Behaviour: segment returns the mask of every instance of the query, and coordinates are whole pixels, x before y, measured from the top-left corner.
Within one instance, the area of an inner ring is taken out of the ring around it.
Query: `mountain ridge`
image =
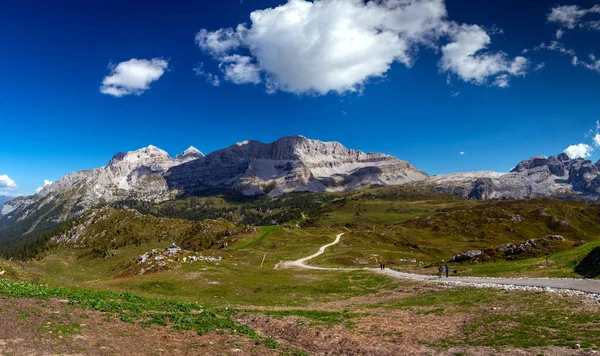
[[[165,151],[153,145],[133,151],[116,153],[105,166],[71,173],[46,186],[35,195],[17,198],[6,203],[0,211],[0,229],[28,218],[35,221],[27,231],[34,231],[37,226],[53,226],[80,215],[87,210],[96,206],[131,200],[152,203],[158,203],[182,196],[229,192],[247,196],[276,195],[294,192],[318,192],[351,190],[370,185],[395,185],[423,179],[428,176],[407,162],[385,154],[369,153],[347,148],[340,143],[311,140],[301,136],[287,136],[270,143],[262,143],[255,140],[240,142],[205,156],[197,148],[191,147],[173,158]]]

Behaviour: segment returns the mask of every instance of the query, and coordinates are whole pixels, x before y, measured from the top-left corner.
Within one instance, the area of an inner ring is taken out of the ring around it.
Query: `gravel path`
[[[573,290],[587,293],[600,294],[600,280],[580,279],[538,278],[498,278],[476,277],[459,277],[439,278],[436,276],[415,274],[402,272],[391,270],[381,271],[375,268],[370,268],[369,270],[399,278],[425,280],[447,283],[460,283],[490,285],[505,285],[521,287],[532,287],[545,289],[546,288],[561,290]]]
[[[534,288],[554,290],[569,290],[595,294],[600,294],[600,280],[582,279],[541,278],[500,278],[478,277],[460,277],[438,278],[437,276],[406,273],[388,269],[382,271],[376,268],[330,268],[307,265],[306,262],[324,253],[325,249],[338,243],[344,233],[337,235],[335,241],[329,244],[320,247],[318,252],[314,254],[295,261],[284,261],[279,263],[275,268],[297,267],[300,268],[320,270],[368,270],[377,273],[381,273],[396,278],[421,280],[445,283],[467,284],[485,286],[510,286],[518,288]]]

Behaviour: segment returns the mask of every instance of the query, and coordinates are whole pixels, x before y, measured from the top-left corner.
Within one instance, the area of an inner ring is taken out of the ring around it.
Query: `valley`
[[[596,350],[600,345],[593,332],[581,333],[579,327],[596,328],[600,310],[596,301],[581,295],[472,287],[406,278],[394,278],[370,271],[383,259],[391,270],[435,276],[439,263],[468,250],[479,249],[486,252],[481,264],[465,261],[450,264],[456,276],[582,278],[576,267],[599,250],[597,205],[552,199],[505,201],[467,200],[406,186],[362,189],[346,193],[308,193],[238,201],[223,196],[195,197],[147,205],[93,209],[52,232],[24,253],[17,250],[6,251],[26,260],[0,260],[4,280],[25,283],[27,292],[13,292],[15,284],[6,285],[1,295],[29,316],[33,307],[42,316],[22,318],[22,325],[41,323],[48,310],[75,308],[95,320],[92,324],[76,320],[68,323],[86,324],[61,337],[72,340],[68,346],[43,331],[36,335],[39,350],[91,350],[90,341],[112,350],[136,335],[156,334],[177,326],[179,316],[165,314],[164,321],[147,323],[148,316],[121,316],[130,306],[108,307],[101,303],[86,312],[87,304],[66,306],[36,299],[47,292],[32,292],[30,288],[52,288],[50,300],[72,300],[71,292],[98,291],[195,304],[230,319],[238,325],[251,328],[257,334],[241,335],[226,328],[216,333],[194,323],[184,327],[193,333],[179,334],[175,353],[244,354],[346,354],[350,349],[369,354],[393,355],[405,350],[410,353],[518,354],[526,349],[528,353],[571,353],[576,342],[586,350]],[[555,241],[548,267],[546,248],[510,255],[497,250],[501,245],[556,235],[564,236],[565,242]],[[135,330],[121,337],[112,345],[91,336],[108,323],[118,328]],[[183,248],[181,253],[163,260],[140,263],[138,257],[155,250],[161,253],[173,243]],[[276,268],[284,261],[295,261],[311,255],[335,241],[336,234],[341,239],[304,263],[325,269]],[[216,259],[191,262],[189,256],[210,256]],[[598,265],[593,263],[584,271],[598,275]],[[551,322],[552,336],[539,337]],[[4,350],[20,350],[17,342]],[[511,327],[496,328],[494,323]]]

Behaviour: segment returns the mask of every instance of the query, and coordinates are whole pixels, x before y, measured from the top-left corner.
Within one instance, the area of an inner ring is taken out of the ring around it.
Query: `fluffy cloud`
[[[482,85],[489,77],[504,73],[508,75],[522,74],[525,68],[526,61],[522,56],[510,61],[504,53],[479,53],[489,45],[490,39],[485,30],[477,26],[459,25],[448,20],[444,0],[383,0],[366,2],[362,0],[290,0],[286,4],[273,8],[253,11],[250,15],[251,25],[240,24],[235,29],[227,28],[210,31],[203,29],[196,34],[196,43],[201,49],[216,59],[225,79],[237,83],[264,83],[270,93],[279,90],[287,92],[325,94],[331,92],[342,93],[359,91],[372,79],[384,76],[393,63],[400,63],[411,68],[420,46],[438,48],[440,41],[450,38],[454,41],[448,45],[441,66],[442,70],[456,74],[461,79]]]
[[[581,143],[579,144],[570,146],[563,151],[565,153],[572,159],[579,158],[586,158],[591,156],[591,154],[594,150],[591,146],[586,144]]]
[[[42,192],[41,191],[42,189],[47,186],[53,183],[52,181],[48,180],[45,179],[44,181],[44,185],[41,187],[36,188],[36,193]]]
[[[518,56],[511,60],[505,53],[481,53],[491,42],[490,36],[480,27],[476,25],[463,25],[450,30],[452,42],[442,47],[442,51],[441,68],[446,71],[452,71],[465,81],[480,84],[485,83],[489,77],[498,75],[492,84],[501,87],[508,87],[509,77],[512,76],[524,75],[528,66],[528,61],[525,57]]]
[[[588,26],[588,22],[582,24],[580,23],[583,17],[589,14],[600,13],[600,5],[595,5],[589,9],[585,9],[577,5],[569,5],[565,6],[557,6],[551,9],[550,13],[548,13],[547,18],[548,22],[556,23],[568,29],[573,29],[577,26],[585,27]],[[592,24],[596,21],[591,21]]]
[[[260,71],[259,67],[253,62],[251,57],[234,54],[235,55],[224,56],[221,60],[220,66],[223,70],[225,79],[237,84],[253,83],[257,84],[261,82]]]
[[[110,74],[103,79],[100,89],[101,93],[118,97],[135,94],[140,95],[145,91],[149,89],[150,84],[160,78],[168,68],[168,62],[160,58],[155,58],[150,60],[144,59],[132,59],[120,63],[116,65],[110,65]]]
[[[600,133],[596,133],[594,137],[593,138],[594,146],[596,147],[600,147]]]
[[[0,189],[16,189],[17,187],[16,182],[9,177],[10,176],[3,174],[5,175],[0,175]]]
[[[15,181],[8,176],[9,175],[3,174],[5,175],[0,175],[0,194],[9,194],[15,191],[18,187]]]

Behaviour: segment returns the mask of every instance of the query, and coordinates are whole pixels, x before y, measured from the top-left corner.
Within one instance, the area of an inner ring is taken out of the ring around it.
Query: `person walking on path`
[[[449,273],[450,267],[449,268],[448,264],[445,264],[446,279],[447,278],[449,277]]]
[[[444,266],[440,265],[438,271],[439,277],[441,280],[443,272],[443,267]]]

